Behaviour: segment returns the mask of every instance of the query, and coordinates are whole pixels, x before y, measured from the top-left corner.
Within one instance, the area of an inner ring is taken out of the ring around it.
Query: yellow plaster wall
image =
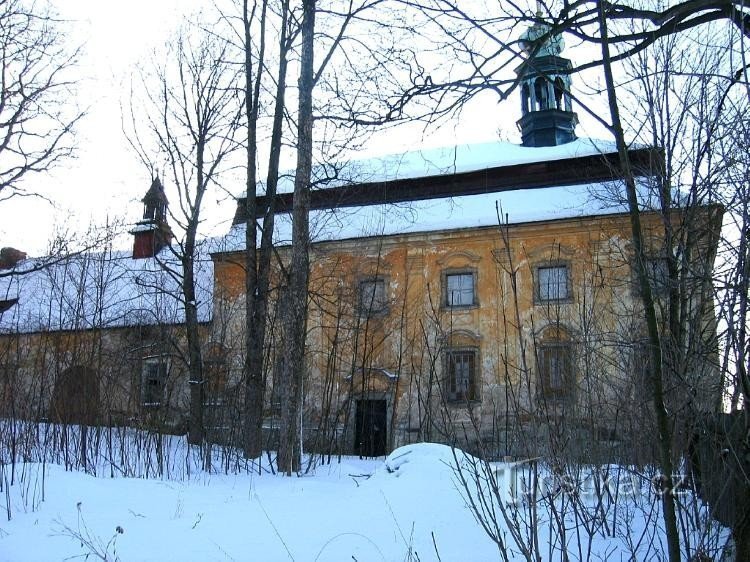
[[[630,279],[628,235],[630,225],[625,215],[516,225],[505,228],[480,228],[319,243],[312,247],[307,350],[308,376],[306,380],[308,418],[317,420],[316,397],[334,393],[342,404],[349,398],[372,392],[392,392],[394,425],[409,428],[425,405],[415,398],[417,388],[438,384],[443,372],[442,352],[448,345],[478,347],[481,366],[480,400],[467,408],[457,404],[447,409],[454,422],[467,421],[471,415],[484,422],[509,407],[505,398],[507,385],[525,386],[524,395],[517,395],[515,407],[533,410],[536,365],[533,344],[548,325],[562,325],[570,336],[576,339],[587,322],[596,324],[597,333],[622,331],[632,318],[634,303]],[[572,297],[569,302],[549,306],[534,304],[533,275],[535,265],[564,262],[570,266]],[[244,270],[240,253],[222,255],[215,265],[217,293],[238,301],[237,311],[243,311]],[[477,305],[463,309],[444,307],[443,273],[464,270],[476,272]],[[387,280],[388,313],[365,318],[357,310],[358,281],[375,276]],[[244,317],[241,312],[231,322],[237,334],[243,331]],[[388,380],[370,369],[385,369],[400,376],[397,380]],[[430,399],[437,404],[440,392],[434,391]],[[531,377],[530,385],[521,385],[522,377]],[[522,345],[526,347],[525,361],[521,353]]]

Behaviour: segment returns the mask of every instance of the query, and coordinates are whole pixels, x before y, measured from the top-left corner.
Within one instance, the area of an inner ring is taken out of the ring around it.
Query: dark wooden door
[[[364,457],[372,457],[386,455],[387,417],[386,400],[356,400],[355,432],[355,442],[354,446],[355,452]]]

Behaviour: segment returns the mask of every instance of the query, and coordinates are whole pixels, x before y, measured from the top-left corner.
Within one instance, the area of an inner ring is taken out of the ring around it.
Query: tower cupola
[[[166,222],[166,210],[168,203],[163,187],[158,177],[155,177],[149,189],[142,200],[144,207],[143,219],[159,222]]]
[[[161,249],[171,243],[173,235],[167,221],[167,212],[168,202],[161,182],[156,176],[142,200],[143,206],[143,217],[130,232],[134,235],[133,259],[153,257],[158,254]]]
[[[520,43],[528,58],[516,70],[520,83],[522,110],[522,117],[517,123],[521,131],[523,146],[536,147],[561,145],[576,139],[574,130],[578,120],[576,113],[572,111],[572,102],[570,94],[571,79],[570,74],[572,66],[570,60],[559,55],[565,47],[561,35],[551,33],[551,27],[544,23],[537,22],[521,35]],[[537,17],[541,19],[541,12],[537,11]]]

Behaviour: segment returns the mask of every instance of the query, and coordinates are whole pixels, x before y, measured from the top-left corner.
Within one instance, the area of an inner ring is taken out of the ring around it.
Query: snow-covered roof
[[[164,248],[156,258],[132,259],[131,252],[109,251],[74,255],[58,261],[52,260],[51,265],[30,273],[0,277],[0,301],[18,299],[18,303],[0,314],[0,333],[57,330],[79,330],[140,325],[172,324],[184,322],[184,309],[179,280],[181,270],[179,262],[169,248]],[[207,243],[195,263],[197,301],[199,321],[210,321],[212,309],[213,268]],[[17,265],[16,271],[32,270],[41,260],[27,259]]]
[[[156,230],[158,228],[155,221],[145,220],[147,221],[142,221],[138,223],[129,230],[130,233],[133,234],[140,232],[148,232]]]
[[[410,201],[406,203],[394,203],[317,209],[310,211],[310,226],[313,243],[365,237],[480,227],[497,226],[499,220],[520,223],[626,212],[621,182],[610,181],[593,184],[541,187]],[[616,146],[612,142],[590,139],[578,139],[572,142],[550,147],[528,147],[497,141],[416,151],[343,163],[317,166],[314,171],[316,184],[326,188],[432,177],[448,174],[460,174],[533,163],[557,161],[616,153]],[[291,217],[289,213],[278,213],[275,218],[274,239],[278,245],[289,244],[291,239]],[[235,251],[244,249],[244,221],[232,227],[221,243],[221,251]],[[287,193],[293,190],[292,173],[280,178],[279,193]],[[642,194],[647,196],[648,190],[642,178]]]
[[[594,184],[517,190],[417,201],[401,204],[389,204],[316,210],[310,211],[310,230],[313,243],[378,236],[497,226],[501,220],[513,224],[622,213],[627,211],[620,182],[613,181]],[[232,227],[220,246],[222,251],[236,251],[244,249],[245,237],[245,224],[241,223]],[[291,217],[289,213],[276,214],[274,229],[274,240],[280,246],[291,242]],[[643,195],[648,193],[647,186],[642,185]],[[643,201],[645,208],[649,203]]]
[[[313,182],[322,187],[334,187],[356,183],[390,182],[400,180],[470,172],[504,166],[554,161],[616,152],[616,146],[613,142],[591,139],[577,139],[571,142],[556,146],[544,147],[527,147],[507,142],[496,141],[412,151],[400,154],[381,156],[338,163],[328,163],[315,166],[313,170]],[[279,193],[293,192],[293,172],[281,175],[277,189]],[[259,185],[259,193],[264,192],[264,185]]]
[[[179,283],[180,264],[175,255],[166,247],[157,258],[132,260],[130,252],[104,252],[76,255],[29,274],[0,277],[0,302],[19,301],[0,315],[0,332],[81,329],[179,323],[185,319]],[[398,203],[343,207],[310,211],[312,241],[318,242],[455,229],[497,226],[499,220],[520,223],[625,212],[620,182],[602,182],[596,184],[509,190]],[[319,167],[316,172],[319,177],[336,170],[335,179],[325,187],[461,173],[512,165],[582,157],[613,152],[613,143],[580,139],[563,145],[543,148],[530,148],[502,142],[485,143],[421,151]],[[210,321],[212,310],[213,268],[209,253],[244,250],[244,223],[232,227],[227,235],[203,242],[196,264],[199,321]],[[274,239],[280,246],[291,242],[291,216],[287,213],[278,213],[275,220]],[[30,259],[19,264],[18,270],[32,269],[37,261]],[[279,188],[283,192],[292,188],[291,179],[284,177]]]

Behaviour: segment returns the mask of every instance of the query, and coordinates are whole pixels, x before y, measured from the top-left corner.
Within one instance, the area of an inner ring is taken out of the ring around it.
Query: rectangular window
[[[555,398],[563,398],[570,394],[572,384],[571,369],[571,353],[570,346],[565,344],[543,346],[540,351],[540,364],[542,389],[545,396]]]
[[[475,304],[474,280],[474,276],[473,272],[464,272],[462,273],[450,273],[445,275],[446,293],[445,305],[449,307],[471,306]]]
[[[646,258],[645,263],[646,274],[653,294],[656,296],[662,296],[667,294],[669,285],[669,276],[667,262],[666,258]],[[635,264],[633,264],[632,271],[634,293],[640,296],[640,285]]]
[[[565,264],[555,266],[546,266],[537,268],[537,297],[539,302],[562,301],[570,298],[568,268]]]
[[[476,386],[476,374],[477,350],[450,350],[446,353],[447,371],[447,399],[450,401],[464,401],[477,399]]]
[[[652,290],[655,294],[662,295],[667,293],[669,275],[668,273],[667,260],[662,258],[656,258],[646,260],[646,270],[650,285]]]
[[[385,314],[387,310],[386,285],[385,280],[381,278],[374,278],[360,281],[359,286],[359,309],[361,314],[366,315],[372,315]]]
[[[222,396],[226,390],[228,378],[228,369],[225,361],[214,359],[204,360],[204,367],[203,371],[206,390],[206,394],[205,398],[208,400],[215,400]]]
[[[142,402],[144,406],[158,406],[162,404],[167,376],[168,364],[166,357],[159,357],[145,359],[143,364],[142,379]]]
[[[651,348],[647,341],[638,341],[633,346],[632,368],[633,374],[633,385],[637,393],[645,393],[640,396],[645,396],[647,401],[652,398],[653,388],[653,365]]]

